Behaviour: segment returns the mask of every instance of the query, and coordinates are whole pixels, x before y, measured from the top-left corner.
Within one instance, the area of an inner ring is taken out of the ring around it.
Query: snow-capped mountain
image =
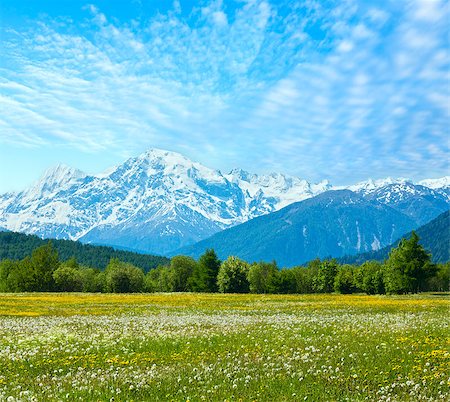
[[[225,176],[231,183],[235,183],[247,194],[252,198],[251,203],[255,205],[259,199],[271,200],[275,202],[276,206],[275,211],[292,203],[306,199],[332,188],[327,179],[316,184],[312,184],[303,179],[278,173],[272,173],[268,175],[261,175],[251,174],[241,169],[235,169]],[[272,203],[266,203],[268,213],[274,210],[270,205]],[[257,213],[254,217],[262,214]]]
[[[414,219],[420,225],[425,224],[449,208],[449,194],[442,189],[439,191],[417,184],[416,185],[409,182],[395,183],[384,186],[365,194],[365,198],[371,200],[375,200],[380,203],[387,205],[400,212]]]
[[[281,174],[257,175],[237,169],[225,174],[192,161],[179,153],[153,149],[98,175],[87,175],[75,169],[61,165],[47,171],[35,185],[23,192],[0,195],[0,226],[13,231],[31,233],[50,238],[64,238],[128,248],[162,254],[206,238],[222,230],[278,210],[292,203],[310,198],[333,188],[326,180],[314,185],[300,178]],[[384,181],[370,181],[349,187],[351,190],[390,206],[397,205],[398,191],[421,191],[426,199],[448,197],[437,209],[447,208],[450,201],[449,177],[444,179],[423,181],[419,186],[402,179],[388,179]],[[380,193],[385,188],[391,195]]]
[[[420,181],[418,184],[429,188],[442,195],[446,198],[447,202],[450,202],[450,176],[445,176],[445,177],[438,179],[429,179]]]
[[[26,191],[16,194],[6,194],[0,197],[0,225],[14,231],[37,234],[43,237],[66,238],[162,253],[205,238],[223,229],[276,210],[296,200],[312,197],[327,188],[327,182],[312,186],[304,180],[280,174],[259,176],[236,169],[227,175],[194,162],[177,153],[153,149],[99,175],[91,176],[61,165],[46,172],[39,182]]]
[[[449,176],[444,178],[432,180],[424,180],[416,184],[407,179],[401,178],[395,179],[389,178],[375,181],[370,180],[347,187],[351,190],[362,195],[368,200],[375,200],[380,203],[389,206],[398,211],[403,213],[416,221],[418,225],[422,225],[428,222],[450,207],[450,195]]]
[[[441,189],[445,188],[446,189],[450,189],[450,176],[445,176],[445,177],[437,179],[429,179],[423,180],[418,182],[418,184],[432,189]]]
[[[335,187],[335,189],[348,189],[354,192],[366,195],[371,193],[376,190],[383,187],[394,184],[402,184],[407,183],[412,181],[405,178],[393,178],[389,177],[385,178],[376,180],[370,179],[345,187],[338,187],[340,188]]]
[[[450,202],[450,176],[445,176],[438,179],[428,179],[422,180],[416,183],[410,179],[402,178],[388,178],[376,180],[369,179],[369,180],[345,187],[334,187],[334,189],[347,189],[364,195],[368,195],[391,186],[390,189],[397,194],[404,193],[409,194],[430,193],[428,189],[434,190],[434,194],[440,194]]]

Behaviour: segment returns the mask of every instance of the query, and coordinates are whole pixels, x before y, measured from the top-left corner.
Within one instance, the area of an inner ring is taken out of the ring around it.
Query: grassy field
[[[2,294],[0,298],[0,401],[48,400],[221,401],[337,401],[382,400],[391,401],[450,400],[450,298],[445,295],[423,295],[406,297],[317,295],[288,296],[172,294],[121,295],[87,294]]]

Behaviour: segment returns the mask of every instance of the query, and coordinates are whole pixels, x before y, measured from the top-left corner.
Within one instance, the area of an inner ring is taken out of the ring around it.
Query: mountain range
[[[326,192],[307,200],[292,204],[276,212],[252,220],[245,223],[218,233],[211,237],[196,244],[177,251],[177,253],[198,257],[208,248],[213,248],[221,259],[233,254],[248,261],[266,261],[275,260],[280,266],[292,266],[304,263],[315,258],[339,257],[348,254],[354,254],[379,248],[383,245],[390,244],[403,234],[416,227],[417,223],[410,217],[388,206],[349,190],[337,190]]]
[[[309,245],[312,255],[321,256],[325,253],[344,255],[379,249],[393,241],[395,237],[432,219],[450,207],[450,177],[426,180],[416,183],[403,179],[370,180],[346,187],[332,186],[327,180],[314,184],[299,178],[278,173],[256,175],[237,168],[226,174],[192,161],[179,153],[152,149],[98,175],[88,175],[78,170],[61,165],[47,171],[36,184],[21,192],[0,195],[0,226],[8,230],[37,235],[44,238],[67,239],[165,255],[183,250],[215,235],[221,236],[242,226],[246,230],[257,222],[269,222],[278,217],[285,219],[284,214],[296,215],[295,211],[304,217],[292,219],[291,229],[286,228],[286,234],[299,237],[309,230],[311,240],[315,230],[313,222],[328,220],[318,231],[330,233],[329,228],[336,226],[326,248],[323,244],[317,249]]]

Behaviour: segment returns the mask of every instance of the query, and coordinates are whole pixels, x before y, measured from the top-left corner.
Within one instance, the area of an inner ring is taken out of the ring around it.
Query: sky
[[[172,150],[225,173],[237,167],[256,173],[282,172],[316,182],[326,178],[336,185],[346,185],[370,178],[404,177],[416,180],[450,175],[450,48],[449,44],[450,6],[447,0],[408,0],[194,1],[132,0],[128,1],[28,0],[1,0],[0,8],[0,193],[24,189],[38,179],[47,168],[62,162],[93,175],[153,148]]]

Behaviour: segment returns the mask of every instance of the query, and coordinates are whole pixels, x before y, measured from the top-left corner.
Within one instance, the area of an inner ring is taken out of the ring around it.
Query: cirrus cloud
[[[329,178],[338,185],[374,176],[408,176],[415,178],[448,174],[449,96],[448,3],[436,1],[376,2],[343,1],[325,3],[309,0],[300,2],[247,1],[242,3],[212,2],[185,11],[178,2],[166,13],[155,13],[137,20],[120,22],[94,5],[84,7],[84,18],[74,22],[64,19],[41,18],[25,29],[2,26],[0,74],[0,142],[11,146],[36,148],[65,147],[93,157],[105,152],[116,154],[117,158],[138,153],[152,146],[177,150],[208,165],[225,169],[238,166],[257,171],[279,170],[313,179]]]

